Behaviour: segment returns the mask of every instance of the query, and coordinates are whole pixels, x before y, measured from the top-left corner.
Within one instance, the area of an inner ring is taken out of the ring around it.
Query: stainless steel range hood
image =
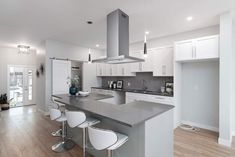
[[[116,10],[107,15],[107,58],[97,59],[92,61],[92,62],[96,62],[112,64],[130,63],[135,62],[142,62],[145,60],[143,59],[138,58],[130,56],[129,55],[129,16],[123,12],[119,9]]]

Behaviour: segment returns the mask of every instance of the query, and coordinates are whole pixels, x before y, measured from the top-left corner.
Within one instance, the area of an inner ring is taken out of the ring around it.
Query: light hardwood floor
[[[59,126],[57,123],[50,121],[49,117],[47,117],[36,111],[36,106],[29,106],[27,107],[21,107],[12,109],[1,113],[0,122],[0,157],[82,157],[82,150],[77,146],[73,149],[65,153],[55,153],[51,150],[51,146],[59,140],[59,138],[52,137],[49,133],[59,128]],[[174,148],[175,146],[174,155],[176,157],[235,157],[235,144],[232,148],[228,148],[221,146],[217,144],[217,140],[218,134],[216,133],[205,130],[201,130],[195,133],[191,132],[187,132],[180,129],[176,129],[175,131]]]

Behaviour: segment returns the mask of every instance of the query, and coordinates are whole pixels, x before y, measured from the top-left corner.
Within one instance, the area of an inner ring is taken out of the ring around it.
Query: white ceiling
[[[0,45],[9,46],[20,44],[26,44],[37,48],[45,39],[53,39],[88,47],[94,47],[97,43],[101,45],[101,48],[105,48],[106,38],[106,15],[110,12],[118,8],[119,8],[128,14],[130,19],[130,42],[134,42],[143,40],[144,31],[149,29],[150,33],[149,38],[153,38],[182,32],[218,24],[219,20],[219,16],[218,15],[235,7],[235,0],[0,0]],[[193,16],[194,19],[190,22],[185,21],[187,16]],[[95,23],[92,25],[87,25],[86,21],[91,20]]]

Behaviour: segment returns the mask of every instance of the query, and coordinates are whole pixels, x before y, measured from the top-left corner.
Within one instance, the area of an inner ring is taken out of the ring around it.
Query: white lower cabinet
[[[173,101],[173,97],[163,96],[154,95],[146,94],[136,93],[126,92],[126,103],[132,102],[135,101],[141,101],[139,100],[152,102],[159,103],[172,105],[174,104]]]
[[[116,105],[120,105],[125,103],[125,93],[123,92],[108,90],[102,89],[92,88],[92,93],[102,94],[106,95],[110,95],[114,97],[110,98],[99,100],[100,101]]]
[[[177,116],[178,116],[177,112],[176,107],[174,104],[174,99],[173,97],[163,96],[153,95],[137,93],[126,92],[126,102],[124,103],[130,103],[136,101],[145,101],[157,103],[169,105],[171,105],[175,106],[174,111],[174,127],[175,129],[178,125],[177,118],[178,120]]]

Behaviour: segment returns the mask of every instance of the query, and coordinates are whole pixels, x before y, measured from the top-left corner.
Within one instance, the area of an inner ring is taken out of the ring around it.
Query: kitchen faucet
[[[142,86],[142,88],[145,92],[148,88],[146,85],[147,81],[143,79]]]

